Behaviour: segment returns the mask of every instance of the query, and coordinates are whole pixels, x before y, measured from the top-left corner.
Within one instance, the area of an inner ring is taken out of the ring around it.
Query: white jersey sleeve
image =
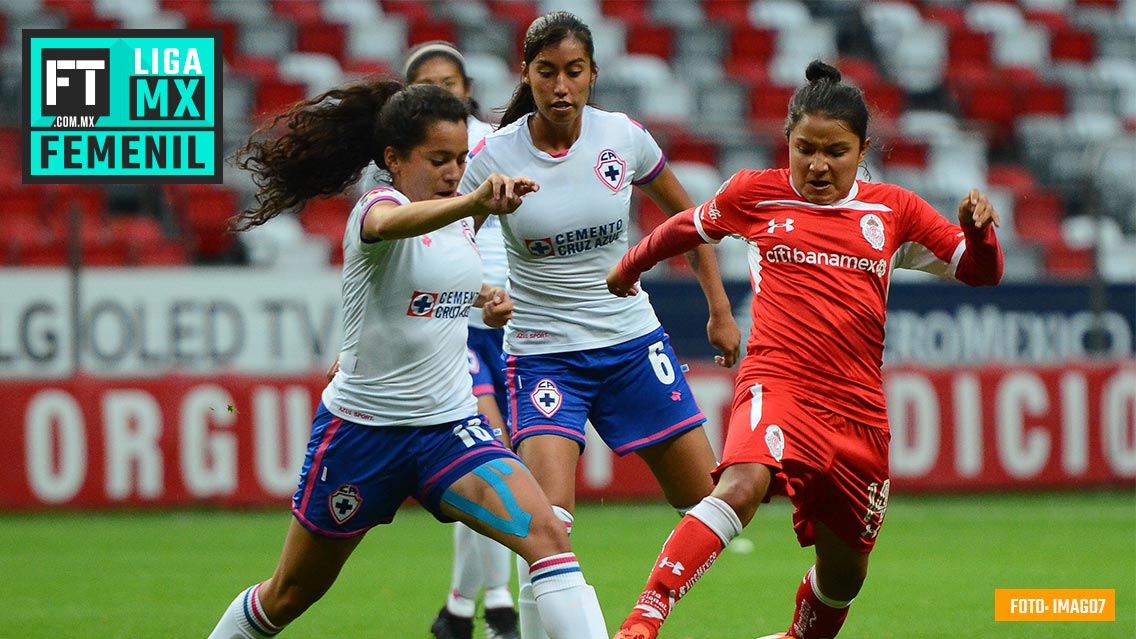
[[[379,187],[362,196],[350,214],[344,236],[343,297],[344,333],[337,374],[323,392],[322,401],[333,414],[356,423],[377,426],[430,426],[460,420],[477,413],[466,356],[467,321],[470,308],[480,288],[482,275],[470,217],[426,234],[404,239],[367,242],[362,239],[362,222],[367,209],[379,200],[407,204],[407,197],[390,187]]]
[[[554,156],[536,149],[529,134],[526,117],[496,131],[472,151],[459,191],[469,192],[492,172],[534,178],[541,189],[527,196],[515,213],[499,217],[509,266],[507,289],[514,302],[514,315],[506,328],[505,351],[520,355],[573,351],[611,346],[649,333],[660,325],[645,293],[627,298],[612,296],[606,289],[606,273],[628,249],[629,210],[633,185],[652,180],[666,163],[661,150],[644,128],[625,115],[584,107],[580,136],[567,152]]]

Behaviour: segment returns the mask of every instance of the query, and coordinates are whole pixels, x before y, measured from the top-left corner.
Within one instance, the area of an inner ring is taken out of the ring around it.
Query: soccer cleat
[[[443,606],[431,627],[431,634],[437,639],[472,639],[472,619],[457,616],[450,612]]]
[[[486,632],[486,639],[519,639],[517,612],[511,607],[502,607],[500,608],[487,608],[485,612]]]
[[[658,630],[646,624],[640,623],[633,623],[631,626],[622,628],[614,635],[613,639],[656,639]]]

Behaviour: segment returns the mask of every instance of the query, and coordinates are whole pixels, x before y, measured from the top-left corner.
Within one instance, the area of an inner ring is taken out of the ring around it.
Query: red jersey
[[[966,249],[967,237],[1000,255],[991,227],[963,232],[917,195],[894,185],[857,181],[844,199],[829,205],[811,204],[795,191],[787,169],[757,171],[743,170],[731,177],[713,199],[694,209],[693,222],[703,240],[714,243],[731,234],[749,242],[749,262],[753,292],[752,329],[739,375],[739,385],[754,377],[778,379],[837,414],[865,424],[887,428],[887,419],[881,374],[887,295],[891,270],[896,267],[917,268],[953,278]]]

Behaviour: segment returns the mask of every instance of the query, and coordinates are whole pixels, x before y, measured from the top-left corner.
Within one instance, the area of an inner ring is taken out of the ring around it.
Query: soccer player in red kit
[[[1003,259],[993,228],[1000,220],[985,195],[971,189],[958,206],[959,225],[952,224],[918,196],[897,186],[858,181],[856,172],[870,144],[867,108],[861,90],[841,82],[838,69],[814,60],[805,71],[809,83],[796,91],[790,102],[786,124],[790,169],[737,172],[710,201],[671,218],[629,251],[607,277],[611,293],[634,296],[639,275],[666,258],[731,235],[747,240],[753,292],[753,327],[737,380],[723,459],[714,472],[715,490],[682,519],[665,543],[636,606],[615,639],[654,639],[675,602],[707,571],[728,542],[752,519],[760,503],[775,495],[786,495],[795,503],[794,528],[802,546],[815,545],[816,558],[796,590],[796,612],[787,632],[769,636],[814,639],[835,638],[865,578],[869,556],[884,520],[889,494],[888,448],[889,434],[881,374],[887,292],[893,267],[921,269],[975,286],[995,285],[1001,278]]]

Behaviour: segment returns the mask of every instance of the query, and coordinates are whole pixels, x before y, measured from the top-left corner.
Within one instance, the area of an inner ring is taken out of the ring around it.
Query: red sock
[[[675,528],[665,543],[635,608],[620,627],[629,630],[636,626],[637,633],[624,635],[652,639],[657,636],[659,628],[677,601],[684,596],[709,568],[723,550],[723,545],[717,534],[698,519],[687,514]]]
[[[820,601],[813,589],[811,581],[814,568],[809,569],[801,583],[796,594],[796,608],[793,621],[789,629],[790,636],[799,639],[833,639],[838,633],[848,615],[849,607],[839,608],[832,607]]]

